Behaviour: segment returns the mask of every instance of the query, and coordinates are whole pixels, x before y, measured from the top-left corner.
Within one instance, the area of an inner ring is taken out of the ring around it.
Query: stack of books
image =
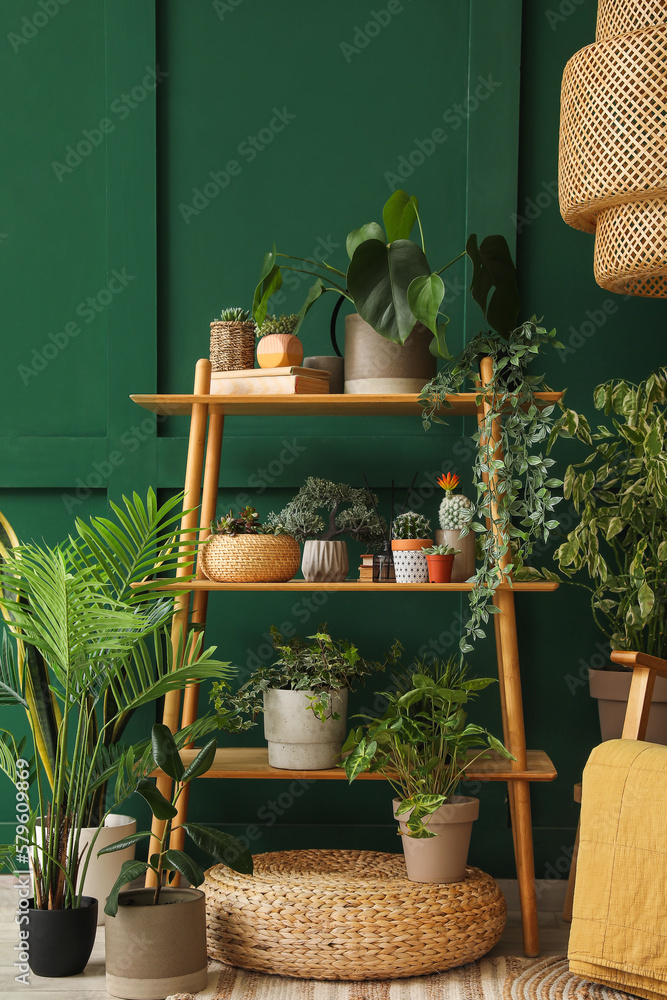
[[[330,372],[322,370],[293,366],[273,368],[258,368],[211,373],[211,394],[230,395],[235,394],[254,395],[328,394]]]
[[[359,581],[373,581],[373,553],[370,554],[362,554],[361,558],[362,562],[359,568]]]

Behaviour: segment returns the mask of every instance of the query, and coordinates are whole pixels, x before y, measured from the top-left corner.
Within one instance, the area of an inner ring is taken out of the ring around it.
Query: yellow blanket
[[[581,834],[568,956],[572,972],[615,988],[653,1000],[667,996],[667,747],[635,741],[613,740],[594,748],[584,771],[582,799]]]

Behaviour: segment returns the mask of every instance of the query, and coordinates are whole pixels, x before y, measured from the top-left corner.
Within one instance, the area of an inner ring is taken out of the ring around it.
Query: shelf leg
[[[184,532],[181,539],[181,552],[189,557],[176,571],[176,577],[189,576],[194,570],[197,546],[192,544],[199,524],[199,504],[200,500],[208,415],[208,405],[195,403],[192,408],[184,490],[184,514],[181,521],[181,527]],[[187,633],[190,603],[190,593],[176,599],[171,634],[172,648],[176,651],[180,635]],[[180,691],[167,692],[164,703],[163,722],[173,733],[179,729]],[[211,367],[209,359],[200,359],[195,367],[194,395],[207,395],[209,391]],[[148,856],[159,851],[159,844],[164,831],[164,822],[153,818]],[[157,788],[167,798],[171,797],[172,780],[164,773],[156,779]],[[146,876],[146,887],[155,886],[156,880],[153,872],[149,870]]]
[[[502,647],[500,627],[500,614],[495,614],[494,619],[494,624],[499,685],[499,689],[503,730],[503,739],[506,746],[509,742],[509,736],[505,698],[504,671],[502,657]],[[517,858],[516,826],[515,806],[512,782],[507,782],[507,789],[514,854]],[[494,595],[494,603],[497,607],[497,602]]]

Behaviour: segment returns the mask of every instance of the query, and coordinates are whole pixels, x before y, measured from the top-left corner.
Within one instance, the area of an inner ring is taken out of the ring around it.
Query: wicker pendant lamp
[[[667,0],[599,0],[596,42],[577,52],[566,65],[562,81],[559,169],[559,195],[562,218],[573,228],[595,233],[594,273],[598,284],[609,291],[658,298],[667,297]]]

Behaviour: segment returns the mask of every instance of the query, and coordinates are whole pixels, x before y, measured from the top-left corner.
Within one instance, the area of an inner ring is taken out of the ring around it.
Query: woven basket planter
[[[206,872],[208,956],[234,966],[264,973],[322,980],[396,979],[439,972],[480,958],[498,942],[506,921],[506,903],[497,882],[476,868],[467,868],[465,881],[446,885],[432,885],[407,881],[403,856],[364,851],[308,850],[255,855],[253,876],[241,875],[220,864]]]
[[[200,551],[200,568],[208,579],[218,582],[286,582],[292,579],[298,570],[300,561],[300,548],[298,542],[290,535],[239,534],[234,536],[213,534]]]
[[[255,322],[245,322],[215,321],[210,323],[210,358],[213,371],[229,371],[254,368],[255,334]]]

